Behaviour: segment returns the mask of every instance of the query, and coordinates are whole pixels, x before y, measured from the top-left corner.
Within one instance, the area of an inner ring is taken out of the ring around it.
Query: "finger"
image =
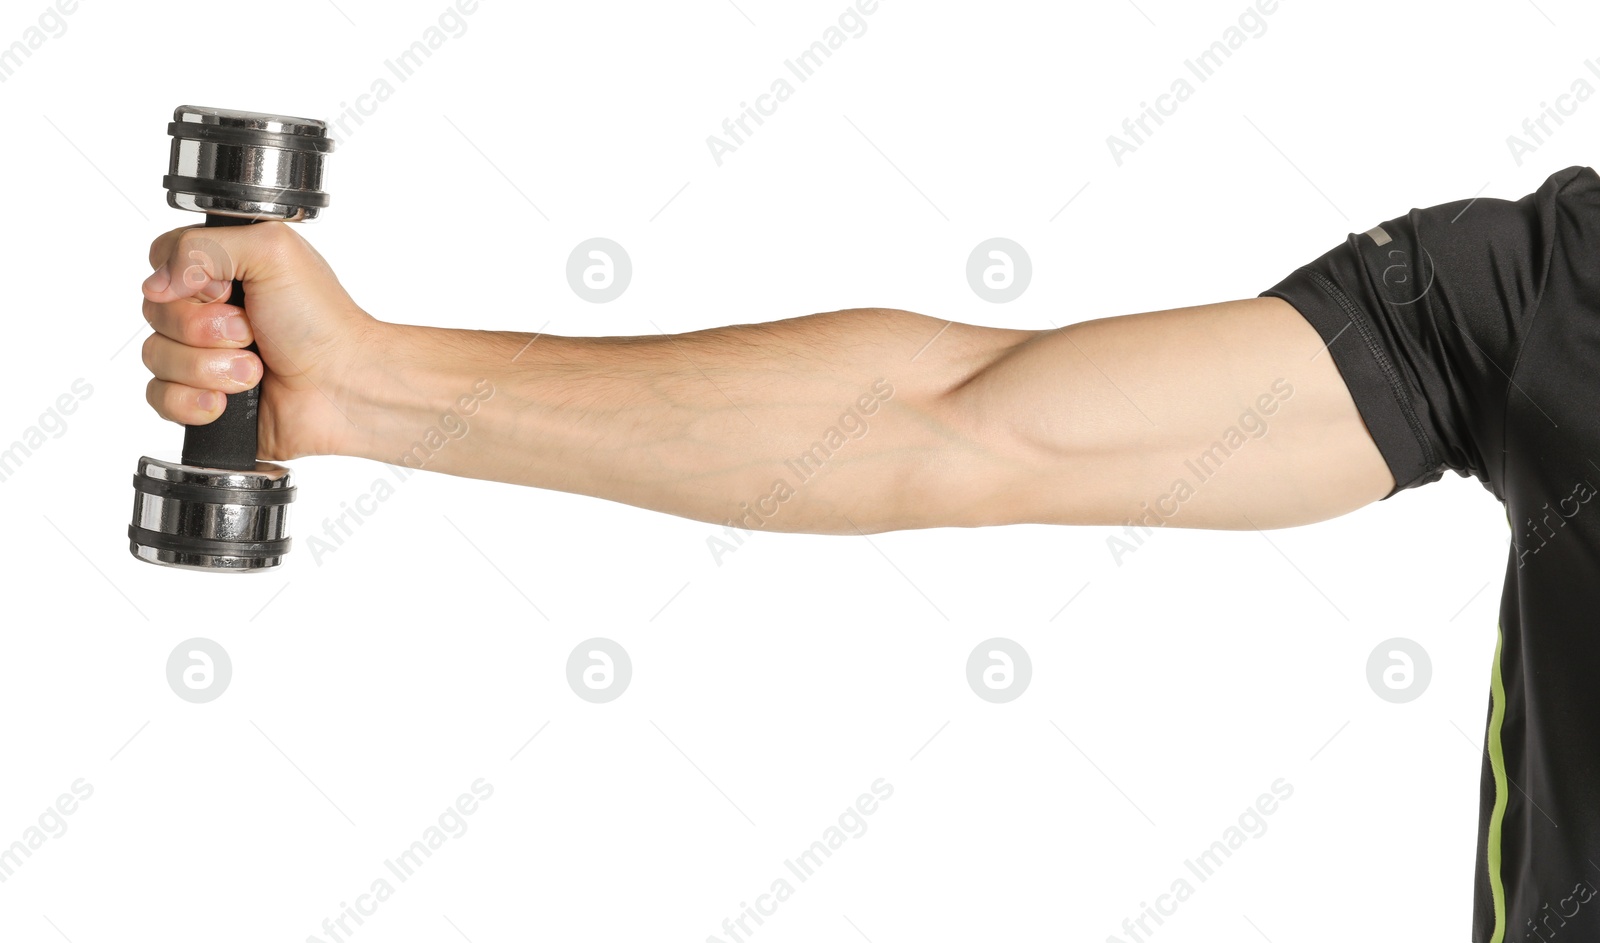
[[[153,378],[147,385],[146,398],[151,407],[163,418],[186,425],[204,425],[214,420],[225,410],[226,400],[224,395],[214,390],[203,390]]]
[[[154,270],[141,287],[146,299],[167,302],[189,299],[203,304],[226,299],[231,292],[234,265],[231,256],[219,242],[210,238],[205,227],[190,226],[175,230],[157,238],[151,247],[150,262]]]
[[[230,227],[186,227],[163,234],[151,245],[150,262],[155,270],[141,287],[146,299],[162,303],[191,299],[206,303],[227,299],[233,280],[264,280],[284,269],[288,251],[303,243],[289,226],[275,221],[253,225]]]
[[[223,303],[194,304],[187,301],[160,303],[146,299],[142,306],[145,319],[155,331],[184,345],[197,348],[239,348],[248,346],[254,339],[250,325],[241,308]]]
[[[258,355],[248,351],[204,349],[189,347],[160,334],[152,334],[144,343],[142,355],[144,364],[156,378],[200,389],[216,390],[225,393],[235,393],[251,388],[261,379],[263,367]]]
[[[171,230],[159,236],[152,242],[148,258],[151,269],[158,269],[164,264],[171,252],[172,245],[179,237],[193,229],[202,228],[198,225],[190,225]]]

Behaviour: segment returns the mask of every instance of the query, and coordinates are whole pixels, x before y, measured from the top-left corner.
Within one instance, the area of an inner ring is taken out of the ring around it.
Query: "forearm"
[[[719,524],[781,531],[847,533],[970,523],[949,478],[970,473],[982,450],[947,406],[948,394],[1033,333],[980,328],[889,309],[855,309],[767,323],[731,326],[676,335],[594,338],[385,326],[380,341],[383,375],[363,381],[349,393],[352,431],[342,451],[394,464],[589,495]]]

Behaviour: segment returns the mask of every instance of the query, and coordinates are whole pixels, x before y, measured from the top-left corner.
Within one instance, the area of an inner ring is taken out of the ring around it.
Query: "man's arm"
[[[145,313],[159,333],[145,346],[153,404],[166,418],[193,423],[215,418],[201,391],[233,392],[255,380],[225,380],[224,361],[254,361],[241,347],[255,337],[269,368],[261,406],[264,458],[331,452],[589,495],[705,521],[784,531],[830,533],[1031,522],[1117,525],[1131,518],[1186,527],[1270,527],[1312,522],[1347,512],[1385,495],[1394,483],[1316,332],[1285,301],[1264,298],[1085,322],[1051,332],[981,328],[890,309],[860,309],[666,336],[583,338],[410,327],[374,321],[351,302],[320,258],[287,226],[169,233],[154,246]],[[198,304],[234,275],[245,279],[252,334],[223,329],[238,312],[221,303]],[[216,252],[192,252],[194,239],[222,241],[236,271],[172,277],[186,267],[215,265]]]

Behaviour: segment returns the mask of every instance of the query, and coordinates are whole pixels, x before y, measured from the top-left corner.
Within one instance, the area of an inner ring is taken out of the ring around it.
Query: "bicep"
[[[1264,297],[1093,320],[1036,335],[1002,355],[946,398],[952,421],[964,440],[946,485],[962,496],[963,524],[1044,523],[1119,525],[1134,520],[1180,527],[1240,529],[1291,526],[1329,519],[1385,497],[1396,484],[1321,336],[1291,304],[1278,298]]]

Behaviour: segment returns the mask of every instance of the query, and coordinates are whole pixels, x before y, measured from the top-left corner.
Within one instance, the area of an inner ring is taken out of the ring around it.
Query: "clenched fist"
[[[374,364],[382,362],[375,345],[380,324],[353,302],[323,258],[289,225],[273,222],[241,227],[186,227],[162,235],[151,246],[150,261],[155,270],[143,284],[143,315],[155,331],[143,345],[143,360],[154,376],[146,393],[151,406],[164,418],[187,425],[203,425],[216,419],[226,407],[225,396],[262,384],[258,433],[260,459],[277,460],[347,451],[359,430],[352,416],[354,396]],[[234,278],[244,281],[249,312],[227,303]],[[260,356],[245,349],[254,341]]]

